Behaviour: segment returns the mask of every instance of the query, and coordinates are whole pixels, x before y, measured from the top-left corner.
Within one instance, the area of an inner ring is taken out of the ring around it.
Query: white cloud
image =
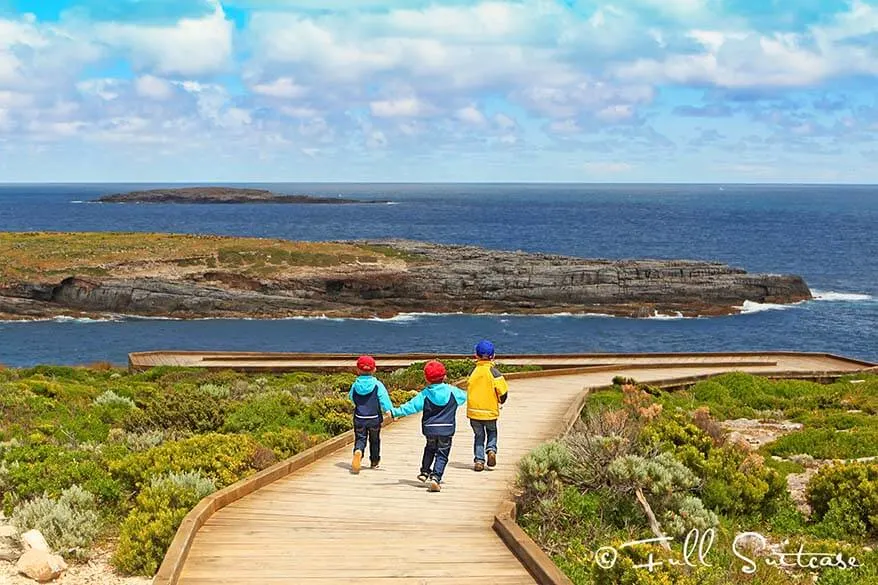
[[[103,100],[108,101],[113,100],[119,97],[119,89],[122,84],[119,80],[110,78],[105,78],[101,79],[92,79],[79,82],[76,86],[79,92],[86,94],[91,94],[96,96]]]
[[[145,98],[162,101],[171,98],[174,92],[172,84],[165,80],[151,75],[145,75],[135,79],[135,90],[138,95]]]
[[[596,117],[600,120],[608,122],[615,122],[632,119],[635,113],[631,104],[616,104],[605,107],[596,113]]]
[[[878,62],[876,58],[874,42],[861,42],[866,36],[878,34],[878,8],[858,0],[854,0],[847,11],[836,14],[828,23],[814,25],[802,33],[779,32],[765,33],[739,29],[692,29],[686,34],[702,46],[703,51],[698,53],[672,53],[662,58],[640,58],[614,67],[618,78],[656,84],[708,84],[728,88],[753,88],[766,87],[789,88],[814,86],[828,79],[848,75],[878,75]]]
[[[497,113],[493,118],[494,123],[499,129],[508,131],[516,129],[518,125],[514,119],[507,115],[503,113]]]
[[[307,94],[307,88],[297,84],[292,78],[287,77],[283,77],[267,83],[256,84],[251,88],[254,93],[276,98],[293,99],[300,98]]]
[[[548,127],[549,131],[554,134],[567,135],[574,135],[582,133],[583,130],[575,119],[566,119],[564,120],[557,120],[550,123]]]
[[[470,105],[463,108],[458,109],[455,115],[457,119],[467,124],[475,126],[482,126],[486,124],[487,120],[484,114],[474,105]]]
[[[148,25],[110,22],[94,24],[92,32],[97,40],[115,49],[129,52],[136,68],[151,70],[168,75],[199,76],[223,71],[230,65],[233,49],[233,23],[227,19],[221,6],[217,4],[213,13],[200,18],[184,18],[170,26]]]
[[[412,117],[416,117],[428,115],[435,111],[433,107],[421,100],[415,97],[405,97],[396,99],[382,100],[378,100],[370,102],[370,110],[373,116],[380,118]]]
[[[312,118],[317,117],[319,113],[316,109],[307,107],[285,106],[281,106],[279,111],[283,114],[292,118]]]

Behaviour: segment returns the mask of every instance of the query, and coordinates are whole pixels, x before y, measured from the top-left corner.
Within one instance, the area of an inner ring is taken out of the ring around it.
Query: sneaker
[[[474,466],[474,471],[479,472],[483,471],[485,467],[485,466],[484,462],[480,461],[475,461]]]
[[[428,490],[430,492],[439,492],[441,488],[440,487],[440,483],[437,479],[433,478],[432,478],[429,483]]]
[[[496,465],[496,453],[492,452],[488,452],[487,455],[487,466],[491,468],[495,467]]]
[[[371,461],[370,466],[371,469],[377,469],[379,466],[380,461]]]
[[[362,459],[363,455],[362,451],[358,450],[355,450],[353,455],[352,466],[351,470],[353,474],[357,474],[360,472]]]
[[[417,476],[417,479],[423,483],[426,483],[429,478],[427,474],[421,473]]]

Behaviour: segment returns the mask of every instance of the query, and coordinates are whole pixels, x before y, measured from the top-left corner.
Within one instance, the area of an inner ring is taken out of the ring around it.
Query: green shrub
[[[230,389],[227,386],[210,383],[202,385],[198,387],[199,392],[216,399],[222,400],[230,397],[231,393]]]
[[[776,441],[766,446],[765,450],[772,455],[787,456],[799,454],[807,454],[819,459],[853,459],[874,456],[878,456],[878,428],[856,428],[850,431],[837,431],[831,428],[808,428],[782,436]]]
[[[125,433],[123,439],[128,448],[132,451],[144,451],[160,445],[167,439],[167,432],[161,429],[150,430],[139,433]]]
[[[102,503],[113,505],[119,502],[122,494],[121,485],[108,471],[102,454],[77,450],[70,450],[50,445],[22,445],[8,448],[4,454],[5,472],[2,477],[3,505],[7,513],[19,502],[43,495],[53,498],[59,497],[64,490],[74,485],[82,486],[86,491],[97,496]]]
[[[275,431],[267,432],[261,435],[259,439],[260,443],[273,451],[278,458],[283,459],[291,457],[305,450],[318,444],[328,437],[325,435],[311,435],[304,431],[292,428],[285,428]]]
[[[227,435],[211,433],[176,441],[171,441],[143,452],[133,453],[111,463],[111,468],[115,475],[127,482],[130,487],[144,486],[153,478],[172,472],[198,471],[215,482],[218,487],[224,487],[241,479],[256,470],[252,463],[259,445],[252,437],[245,435]]]
[[[160,394],[145,404],[141,410],[133,411],[125,423],[126,430],[138,432],[155,429],[184,430],[200,433],[215,431],[222,428],[225,419],[226,401],[214,398],[210,394],[194,389],[181,389]]]
[[[704,482],[701,492],[701,497],[707,507],[717,512],[735,517],[756,517],[767,518],[774,514],[778,506],[787,495],[785,479],[778,472],[764,465],[764,459],[760,456],[733,445],[712,450],[704,464],[702,477]]]
[[[675,458],[670,453],[664,452],[653,458],[645,458],[638,455],[628,455],[617,458],[608,466],[613,488],[622,491],[641,490],[655,513],[661,520],[661,527],[671,535],[682,536],[693,528],[704,529],[715,526],[718,521],[717,516],[705,508],[701,500],[687,492],[696,486],[699,481],[692,471]]]
[[[767,518],[775,512],[777,506],[786,495],[786,483],[782,475],[764,464],[764,458],[736,445],[730,444],[717,445],[711,437],[694,423],[690,417],[680,412],[663,416],[646,426],[642,435],[644,448],[671,452],[699,478],[701,484],[700,497],[707,508],[717,513],[735,516],[753,516]]]
[[[276,431],[293,425],[295,417],[301,413],[303,408],[300,402],[290,394],[283,392],[271,392],[252,396],[237,405],[228,413],[223,428],[227,432],[244,432],[257,433],[269,431]]]
[[[842,463],[824,467],[812,478],[807,487],[806,494],[812,509],[812,518],[822,524],[817,532],[827,535],[836,531],[844,533],[851,538],[866,534],[873,537],[878,536],[878,462],[866,462],[864,463]]]
[[[214,491],[215,487],[212,481],[197,473],[171,474],[156,478],[138,494],[134,508],[122,524],[118,545],[112,559],[113,565],[125,574],[152,576],[158,569],[178,527],[187,514],[200,500]]]
[[[99,406],[116,407],[121,407],[127,409],[131,409],[136,408],[134,401],[127,397],[121,396],[117,394],[112,390],[107,390],[94,399],[94,404]]]
[[[353,403],[345,396],[326,396],[315,400],[308,406],[308,416],[311,421],[320,424],[330,435],[337,435],[353,429]]]
[[[813,527],[813,533],[819,537],[830,539],[841,539],[857,541],[862,540],[868,536],[868,528],[866,522],[863,518],[861,507],[845,497],[831,499],[827,511]]]
[[[75,485],[62,491],[57,499],[41,496],[23,503],[16,507],[12,516],[12,522],[21,534],[34,528],[42,533],[52,550],[66,557],[71,556],[80,559],[88,558],[92,546],[100,531],[100,527],[96,501],[93,495]]]
[[[565,444],[558,442],[549,442],[539,446],[521,459],[518,465],[518,485],[522,491],[520,498],[526,508],[535,500],[550,497],[558,492],[562,486],[562,479],[569,474],[570,468],[573,463],[573,459]]]

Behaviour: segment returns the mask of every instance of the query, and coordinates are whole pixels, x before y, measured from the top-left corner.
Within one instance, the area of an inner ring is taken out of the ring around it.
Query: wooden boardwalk
[[[218,370],[225,369],[258,372],[280,372],[300,370],[350,371],[357,356],[349,354],[312,354],[290,353],[237,352],[170,351],[154,351],[129,353],[129,367],[134,370],[143,370],[159,366],[194,367]],[[765,352],[761,353],[739,352],[735,353],[701,353],[695,354],[661,353],[617,354],[599,353],[559,355],[522,354],[518,355],[502,355],[502,363],[509,365],[534,365],[546,368],[559,368],[646,364],[656,366],[661,364],[676,365],[682,364],[703,365],[707,362],[728,363],[729,358],[757,364],[773,365],[779,356],[789,360],[806,355],[832,357],[825,354],[805,354],[786,352]],[[471,359],[469,355],[449,354],[445,355],[425,354],[374,355],[378,362],[379,369],[390,370],[407,366],[413,362],[434,359]],[[854,361],[865,367],[872,364],[839,358],[835,361]]]
[[[745,366],[754,356],[725,356],[725,365],[717,365],[717,357],[679,356],[679,367],[650,367],[510,380],[510,398],[500,415],[498,467],[479,473],[472,471],[472,433],[462,407],[458,413],[458,427],[441,493],[430,493],[416,480],[424,441],[420,432],[419,415],[402,419],[382,431],[382,464],[379,470],[364,469],[358,476],[350,475],[350,448],[341,449],[217,511],[197,532],[177,583],[188,585],[373,584],[386,583],[420,585],[505,584],[535,583],[533,578],[491,528],[497,506],[509,492],[517,461],[534,447],[557,434],[563,413],[585,388],[608,384],[617,373],[647,381],[742,370],[756,373],[854,371],[865,365],[820,355],[765,355],[771,365]]]

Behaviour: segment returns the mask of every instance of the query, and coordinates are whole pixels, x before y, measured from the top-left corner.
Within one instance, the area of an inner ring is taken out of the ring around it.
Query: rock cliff
[[[265,277],[239,270],[233,265],[199,265],[190,259],[183,271],[177,259],[174,271],[162,270],[159,262],[133,271],[101,267],[105,275],[89,275],[89,271],[72,271],[57,279],[39,278],[0,283],[0,314],[17,319],[63,315],[121,314],[188,318],[224,316],[279,317],[301,315],[360,316],[390,316],[402,312],[470,313],[493,312],[528,313],[585,312],[635,317],[680,313],[686,316],[732,314],[746,301],[765,303],[792,303],[812,298],[808,286],[800,276],[753,274],[721,264],[696,261],[640,260],[621,261],[585,259],[553,255],[498,251],[466,246],[449,246],[407,241],[355,242],[366,249],[387,248],[389,256],[363,262],[356,259],[332,265],[306,267]]]

